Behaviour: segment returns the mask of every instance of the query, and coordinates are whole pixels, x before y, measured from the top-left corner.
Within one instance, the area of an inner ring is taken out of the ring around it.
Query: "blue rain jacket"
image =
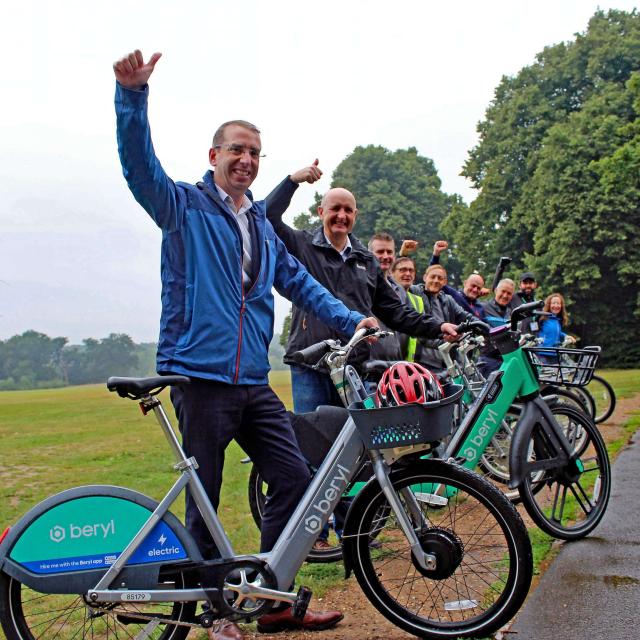
[[[350,335],[364,315],[349,310],[314,279],[299,261],[289,254],[266,219],[264,202],[255,202],[247,215],[252,217],[252,247],[255,277],[249,289],[245,292],[242,276],[242,240],[236,221],[219,197],[210,171],[203,177],[208,190],[183,182],[174,183],[165,173],[154,152],[147,115],[148,86],[141,90],[129,90],[117,84],[115,97],[118,148],[124,175],[134,196],[162,230],[161,267],[162,291],[162,309],[157,360],[158,372],[180,374],[238,384],[266,384],[269,369],[268,348],[273,335],[274,305],[272,288],[331,327]]]

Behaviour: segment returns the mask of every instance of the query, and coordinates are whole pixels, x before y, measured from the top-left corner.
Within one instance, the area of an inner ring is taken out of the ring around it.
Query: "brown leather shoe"
[[[260,633],[274,633],[289,630],[325,630],[331,628],[343,619],[343,614],[338,611],[317,612],[307,611],[303,620],[299,620],[293,617],[291,611],[291,607],[267,614],[257,619],[257,628]]]
[[[322,539],[317,539],[315,543],[314,542],[313,550],[316,551],[325,551],[333,549],[333,548],[326,540]]]
[[[224,619],[215,621],[212,627],[207,630],[209,640],[242,640],[244,636],[238,625],[233,622]]]

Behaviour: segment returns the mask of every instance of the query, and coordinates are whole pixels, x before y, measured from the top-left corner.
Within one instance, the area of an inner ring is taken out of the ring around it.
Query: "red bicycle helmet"
[[[430,371],[421,365],[413,362],[397,362],[385,371],[377,387],[377,396],[380,407],[389,407],[412,403],[423,403],[440,400],[444,395],[441,384],[436,376]]]

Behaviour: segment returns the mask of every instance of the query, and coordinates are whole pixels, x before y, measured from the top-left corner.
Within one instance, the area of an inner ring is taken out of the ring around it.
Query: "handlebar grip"
[[[315,364],[326,354],[330,347],[327,339],[309,346],[292,354],[291,355],[291,359],[297,364]]]
[[[462,323],[456,327],[456,333],[460,334],[465,333],[472,333],[481,335],[488,336],[490,331],[490,326],[487,324],[479,320],[474,321],[466,321]]]
[[[535,310],[540,309],[544,306],[544,301],[540,300],[521,305],[514,309],[511,316],[511,330],[516,330],[518,323],[521,320],[532,315]]]

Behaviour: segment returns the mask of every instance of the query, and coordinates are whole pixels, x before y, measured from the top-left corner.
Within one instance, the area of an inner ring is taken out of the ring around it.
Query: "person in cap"
[[[538,286],[535,276],[532,272],[525,272],[521,274],[520,280],[519,291],[515,293],[513,300],[513,307],[517,306],[535,301],[535,293]]]

